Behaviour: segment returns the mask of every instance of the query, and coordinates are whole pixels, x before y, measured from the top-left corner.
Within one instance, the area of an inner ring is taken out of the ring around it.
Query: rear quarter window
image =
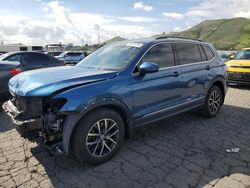
[[[214,54],[210,48],[208,46],[202,45],[203,48],[208,60],[209,60],[213,59],[215,55]]]
[[[200,44],[199,47],[200,52],[202,60],[203,61],[207,61],[207,58],[205,53],[204,50]]]

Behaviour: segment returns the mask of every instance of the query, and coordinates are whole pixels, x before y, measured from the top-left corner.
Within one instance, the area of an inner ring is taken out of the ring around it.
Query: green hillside
[[[230,19],[208,20],[202,22],[199,24],[185,31],[177,33],[172,34],[178,36],[185,36],[198,39],[204,40],[213,44],[216,48],[221,49],[240,49],[244,47],[250,47],[250,19],[244,18],[234,18]]]

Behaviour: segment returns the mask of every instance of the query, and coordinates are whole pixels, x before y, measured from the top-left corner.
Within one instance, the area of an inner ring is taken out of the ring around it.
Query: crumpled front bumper
[[[15,125],[20,131],[21,135],[26,137],[32,135],[30,134],[38,133],[42,128],[42,120],[41,118],[35,119],[30,119],[26,120],[22,119],[23,115],[23,112],[18,110],[12,102],[10,100],[4,103],[3,103],[2,107],[4,111],[10,118],[14,126]]]

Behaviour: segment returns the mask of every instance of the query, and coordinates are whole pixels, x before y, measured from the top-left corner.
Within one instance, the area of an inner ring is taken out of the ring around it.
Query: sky
[[[120,36],[129,39],[133,39],[152,36],[159,33],[185,30],[204,20],[239,17],[243,17],[250,18],[250,0],[169,0],[93,0],[89,1],[79,0],[6,0],[1,0],[0,13],[0,41],[5,44],[16,43],[21,43],[29,45],[43,45],[51,43],[58,43],[60,42],[64,44],[73,43],[74,45],[91,44],[98,43],[98,36],[101,42],[116,36]]]

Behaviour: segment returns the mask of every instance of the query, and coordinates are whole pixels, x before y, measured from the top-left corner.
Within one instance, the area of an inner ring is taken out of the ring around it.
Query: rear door
[[[178,72],[178,69],[175,65],[175,57],[173,52],[173,48],[171,43],[165,43],[161,44],[158,44],[150,49],[142,59],[137,66],[134,71],[133,80],[134,104],[133,112],[135,121],[137,125],[139,125],[150,122],[152,120],[159,119],[166,115],[166,111],[179,104],[179,100],[181,96],[181,90]],[[144,62],[150,62],[158,64],[160,68],[159,72],[154,73],[150,73],[143,76],[139,75],[139,66]]]
[[[206,95],[206,87],[209,82],[210,78],[210,66],[206,56],[203,49],[200,45],[201,44],[191,43],[175,43],[175,50],[177,54],[178,60],[180,67],[180,77],[182,84],[182,102],[185,103],[189,103],[193,105],[195,104],[199,105],[199,104],[203,103],[204,100]]]

